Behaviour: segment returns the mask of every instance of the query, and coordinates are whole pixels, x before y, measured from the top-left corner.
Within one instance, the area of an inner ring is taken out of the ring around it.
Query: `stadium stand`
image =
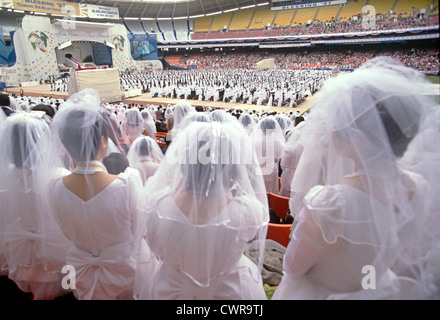
[[[316,16],[315,20],[325,23],[331,22],[332,21],[337,18],[337,16],[341,8],[339,5],[334,5],[332,6],[327,6],[318,8],[318,12]]]
[[[273,23],[273,28],[285,28],[290,26],[294,17],[296,13],[296,10],[284,10],[286,11],[281,11],[277,12]]]
[[[430,5],[434,2],[430,0],[398,0],[395,5],[393,10],[395,14],[395,15],[410,16],[414,15],[415,11],[419,11],[422,9],[429,9]],[[438,5],[438,0],[437,3]]]
[[[317,8],[306,8],[302,9],[296,9],[298,10],[296,11],[301,10],[300,14],[297,13],[292,23],[292,26],[295,26],[307,24],[310,20],[311,22],[314,20],[317,13]]]
[[[211,29],[211,25],[213,22],[213,17],[211,16],[206,16],[208,17],[196,18],[194,21],[194,30],[196,33],[199,32],[209,32]]]
[[[250,30],[257,29],[263,29],[269,25],[270,26],[271,26],[273,21],[274,21],[275,13],[274,11],[270,11],[268,6],[263,6],[265,7],[257,8],[253,17],[253,18],[249,27]]]
[[[212,32],[224,30],[225,25],[227,29],[231,21],[233,13],[231,12],[232,13],[227,13],[219,15],[214,16],[213,19],[210,31]]]
[[[141,24],[142,23],[138,20],[125,20],[124,23],[129,31],[134,34],[145,34],[145,31]]]
[[[250,23],[256,9],[252,8],[253,9],[248,9],[235,11],[233,12],[233,16],[229,26],[229,31],[236,30],[248,30]]]
[[[347,20],[352,18],[352,17],[360,15],[362,10],[362,7],[366,5],[367,1],[368,0],[351,1],[349,0],[345,6],[343,6],[339,14],[338,18],[342,21],[347,21]]]

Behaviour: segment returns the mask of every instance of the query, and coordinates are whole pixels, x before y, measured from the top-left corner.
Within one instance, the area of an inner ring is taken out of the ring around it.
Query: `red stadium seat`
[[[289,211],[289,202],[290,198],[288,197],[281,196],[270,192],[267,193],[268,197],[268,204],[270,209],[282,220],[284,219],[286,215]]]
[[[275,241],[280,244],[286,247],[287,247],[288,244],[290,240],[290,236],[292,224],[284,224],[268,223],[268,227],[266,239],[269,239]]]
[[[165,132],[157,132],[155,136],[157,136],[155,137],[159,139],[163,138],[163,140],[166,136],[168,134]]]

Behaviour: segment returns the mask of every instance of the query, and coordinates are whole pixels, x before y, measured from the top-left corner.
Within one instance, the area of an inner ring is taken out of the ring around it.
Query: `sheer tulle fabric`
[[[147,181],[145,188],[145,206],[147,218],[147,237],[149,245],[161,262],[154,283],[154,298],[163,299],[265,299],[260,272],[268,219],[268,209],[264,184],[254,151],[246,142],[246,133],[239,127],[229,124],[194,122],[180,133],[177,139],[171,144],[159,169],[153,177]],[[257,265],[243,255],[251,242],[256,243],[260,253]]]
[[[425,195],[425,201],[427,208],[427,213],[425,217],[425,221],[420,221],[423,228],[418,231],[419,241],[411,241],[412,249],[407,249],[408,257],[400,256],[405,261],[399,265],[408,266],[405,272],[421,278],[423,283],[421,290],[425,288],[430,288],[420,294],[435,299],[440,299],[440,287],[437,282],[440,277],[438,270],[440,263],[440,217],[438,214],[440,211],[440,200],[438,196],[440,193],[440,172],[437,165],[440,161],[440,147],[438,143],[440,136],[440,108],[434,108],[425,118],[416,137],[410,143],[404,155],[400,161],[400,165],[410,171],[418,173],[424,177],[428,182],[428,189]],[[431,297],[429,290],[431,290]]]
[[[300,124],[291,130],[290,135],[287,141],[285,146],[285,150],[283,154],[280,162],[280,166],[282,170],[281,177],[280,176],[281,182],[280,195],[287,197],[291,197],[291,190],[290,190],[293,178],[303,151],[304,147],[300,142],[300,136],[305,124]],[[295,212],[291,212],[292,216],[295,216]]]
[[[267,193],[268,192],[279,194],[278,173],[278,166],[284,152],[285,146],[285,140],[281,128],[276,120],[273,116],[269,116],[260,120],[259,122],[252,132],[251,139],[257,155],[264,178]]]
[[[287,132],[290,128],[291,124],[291,120],[284,114],[277,114],[275,117],[276,121],[278,122],[283,133],[283,136],[286,137],[286,134]]]
[[[193,112],[186,114],[181,121],[179,125],[179,130],[182,131],[192,123],[195,122],[203,122],[208,123],[212,121],[208,114],[204,113],[196,112]]]
[[[242,113],[244,114],[241,114],[238,120],[244,128],[248,134],[249,135],[251,135],[252,132],[257,123],[257,121],[250,115],[246,113]]]
[[[68,243],[53,218],[43,205],[43,200],[50,196],[46,189],[40,188],[37,177],[41,173],[42,157],[48,150],[51,138],[49,127],[45,121],[38,117],[20,111],[7,118],[1,131],[0,156],[1,179],[0,184],[0,201],[2,205],[0,216],[0,252],[2,273],[7,274],[13,279],[22,291],[33,293],[35,299],[52,299],[67,292],[61,286],[61,270],[65,263],[65,253]]]
[[[180,130],[179,126],[185,116],[189,113],[196,112],[195,108],[188,103],[186,102],[180,102],[174,106],[173,111],[173,116],[174,122],[172,134],[174,140],[174,137],[176,137]]]
[[[127,156],[129,163],[130,167],[137,169],[140,173],[143,184],[155,173],[161,162],[164,156],[159,146],[156,141],[149,137],[142,136],[136,139],[132,144],[129,149]]]
[[[142,116],[140,110],[137,108],[132,108],[125,111],[125,121],[122,122],[120,127],[121,131],[122,138],[124,139],[125,144],[129,146],[135,139],[141,136],[144,128],[144,124]]]
[[[420,93],[418,85],[424,80],[414,76],[411,70],[397,64],[390,65],[380,60],[375,66],[374,61],[350,74],[341,75],[326,82],[315,101],[299,140],[304,148],[291,185],[291,210],[298,213],[295,219],[299,221],[294,231],[285,258],[285,268],[288,275],[283,280],[274,298],[307,298],[310,294],[316,298],[339,299],[351,299],[374,298],[379,299],[420,298],[417,292],[421,278],[408,276],[409,265],[405,253],[412,241],[418,242],[416,234],[422,231],[427,212],[425,206],[426,182],[420,175],[400,169],[397,164],[397,159],[402,156],[408,143],[418,132],[420,120],[433,104],[431,100]],[[377,290],[364,290],[362,285],[362,266],[374,266]]]
[[[151,114],[148,110],[142,110],[141,113],[143,119],[143,123],[144,135],[147,135],[153,139],[155,139],[157,130],[156,129],[155,122]],[[146,130],[147,132],[144,131]]]
[[[66,261],[76,269],[76,289],[74,293],[78,299],[134,299],[136,290],[142,290],[148,293],[151,287],[151,276],[154,272],[155,262],[144,239],[144,231],[145,221],[139,211],[139,205],[143,185],[139,171],[129,168],[117,176],[109,176],[101,161],[106,151],[107,137],[107,118],[102,116],[99,97],[96,91],[89,89],[73,95],[63,105],[57,113],[52,124],[53,146],[47,154],[45,162],[49,164],[40,180],[43,187],[53,191],[52,197],[48,199],[47,206],[65,235],[71,241],[66,253]],[[63,178],[55,173],[60,169],[69,169],[72,173]],[[75,185],[67,184],[67,181],[74,181]]]
[[[210,117],[212,121],[223,123],[224,122],[231,121],[235,121],[236,119],[229,113],[224,110],[215,110],[210,113]]]

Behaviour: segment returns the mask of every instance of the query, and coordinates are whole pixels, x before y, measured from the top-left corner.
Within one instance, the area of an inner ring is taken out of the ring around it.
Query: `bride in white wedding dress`
[[[425,204],[430,203],[427,182],[422,176],[401,166],[398,161],[402,156],[412,138],[417,134],[421,121],[435,103],[420,92],[418,85],[424,81],[420,75],[396,62],[381,58],[372,60],[351,74],[342,75],[327,81],[311,109],[309,120],[301,133],[304,149],[292,182],[291,207],[300,208],[296,217],[298,221],[284,257],[284,276],[272,299],[424,299],[432,297],[434,288],[423,279],[434,276],[426,259],[437,248],[425,246],[424,251],[414,251],[414,247],[420,247],[429,211]]]

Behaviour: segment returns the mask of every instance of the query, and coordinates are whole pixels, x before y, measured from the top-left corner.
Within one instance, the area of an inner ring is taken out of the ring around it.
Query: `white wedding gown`
[[[174,201],[171,189],[165,190],[157,194],[157,201],[154,205],[154,210],[149,217],[147,238],[151,249],[161,261],[155,277],[153,291],[153,298],[163,300],[188,299],[217,300],[222,299],[243,300],[241,299],[258,300],[267,299],[265,294],[261,276],[256,265],[244,255],[250,241],[256,236],[256,231],[264,222],[265,216],[262,204],[252,197],[244,196],[234,198],[225,209],[229,215],[229,221],[215,221],[215,216],[210,220],[208,225],[195,224],[188,219]],[[246,221],[249,228],[245,229],[233,226],[244,225],[238,219]]]
[[[53,194],[53,208],[56,219],[64,233],[72,242],[67,254],[67,263],[74,266],[76,271],[76,288],[74,292],[77,298],[86,300],[93,299],[107,300],[120,299],[134,299],[135,285],[143,287],[142,291],[149,292],[156,263],[155,259],[151,258],[150,251],[144,239],[138,236],[139,232],[143,227],[143,220],[139,214],[138,208],[139,192],[143,189],[139,171],[129,168],[103,190],[87,201],[83,201],[65,187],[61,178],[54,181],[52,186]]]
[[[332,186],[315,186],[309,191],[304,200],[304,208],[300,213],[298,223],[292,234],[292,238],[285,253],[283,278],[272,299],[278,300],[361,299],[390,299],[417,298],[417,288],[413,285],[417,282],[407,278],[393,269],[400,253],[400,245],[411,239],[411,233],[396,232],[401,236],[397,240],[391,236],[387,239],[387,234],[396,234],[390,231],[395,229],[394,223],[386,211],[386,207],[379,201],[371,201],[371,197],[362,191],[347,185],[340,184]],[[419,192],[419,183],[424,184],[420,176],[407,172],[406,173],[416,184],[411,202],[414,207],[423,202],[423,193]],[[374,266],[375,288],[363,287],[366,275],[365,266]],[[373,246],[378,238],[386,240],[389,244],[389,248]],[[409,221],[406,226],[410,230],[415,221]]]

